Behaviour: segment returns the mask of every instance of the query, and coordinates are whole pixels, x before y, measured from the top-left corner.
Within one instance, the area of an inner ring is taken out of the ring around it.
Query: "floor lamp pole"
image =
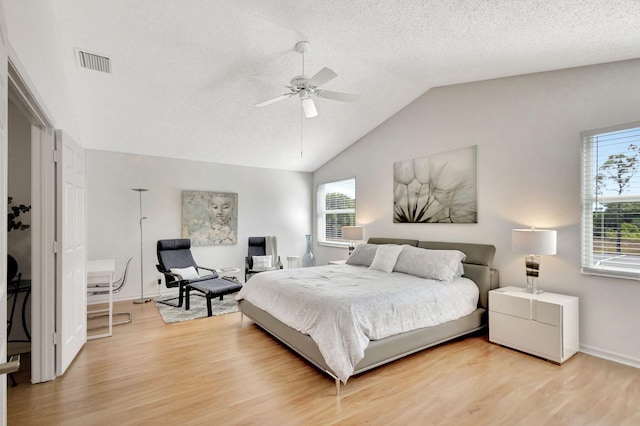
[[[134,304],[143,304],[152,300],[151,298],[144,298],[144,286],[143,263],[143,220],[148,218],[142,216],[142,192],[150,191],[147,189],[137,188],[131,190],[139,192],[139,215],[140,237],[140,279],[141,293],[140,298],[133,301]]]

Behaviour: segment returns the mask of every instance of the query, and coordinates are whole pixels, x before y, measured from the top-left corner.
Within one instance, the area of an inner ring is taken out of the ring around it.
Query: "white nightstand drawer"
[[[542,323],[548,324],[559,327],[562,325],[562,306],[557,304],[549,303],[538,300],[532,300],[532,319]]]
[[[489,293],[489,307],[491,311],[526,319],[531,319],[531,313],[530,298],[521,297],[515,297],[511,294],[507,292],[500,292],[500,288]]]
[[[533,321],[514,317],[494,312],[490,312],[490,341],[529,353],[552,361],[560,363],[563,357],[562,353],[558,353],[558,348],[562,348],[561,328]]]

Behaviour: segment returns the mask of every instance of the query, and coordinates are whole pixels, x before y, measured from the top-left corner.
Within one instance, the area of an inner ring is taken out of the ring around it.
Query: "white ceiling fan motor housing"
[[[294,76],[290,81],[290,85],[295,89],[300,90],[304,89],[308,87],[309,77],[304,75]]]
[[[300,41],[296,43],[295,48],[295,49],[298,53],[303,54],[308,53],[310,50],[310,43],[307,41]]]

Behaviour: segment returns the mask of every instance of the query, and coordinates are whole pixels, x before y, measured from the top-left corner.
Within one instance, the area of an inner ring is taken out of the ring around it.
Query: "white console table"
[[[89,340],[112,336],[113,318],[113,286],[115,270],[115,259],[102,259],[98,260],[87,260],[87,288],[88,292],[91,292],[91,286],[99,284],[107,285],[108,293],[108,308],[106,309],[87,311],[87,314],[104,313],[108,313],[108,328],[107,332],[91,336],[87,336],[87,340]]]

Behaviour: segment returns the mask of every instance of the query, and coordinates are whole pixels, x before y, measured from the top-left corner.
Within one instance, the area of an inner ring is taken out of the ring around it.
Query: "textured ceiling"
[[[636,0],[188,0],[55,0],[58,25],[82,144],[88,148],[241,165],[312,172],[432,87],[640,57],[640,1]],[[312,74],[327,66],[339,75],[323,88],[357,94],[361,97],[354,105],[323,99],[316,100],[319,117],[301,120],[299,99],[295,97],[260,109],[252,104],[285,93],[290,78],[301,73],[301,55],[294,51],[295,42],[308,39],[312,49],[305,57],[305,74]],[[114,72],[106,74],[79,68],[75,59],[76,47],[111,57]]]

